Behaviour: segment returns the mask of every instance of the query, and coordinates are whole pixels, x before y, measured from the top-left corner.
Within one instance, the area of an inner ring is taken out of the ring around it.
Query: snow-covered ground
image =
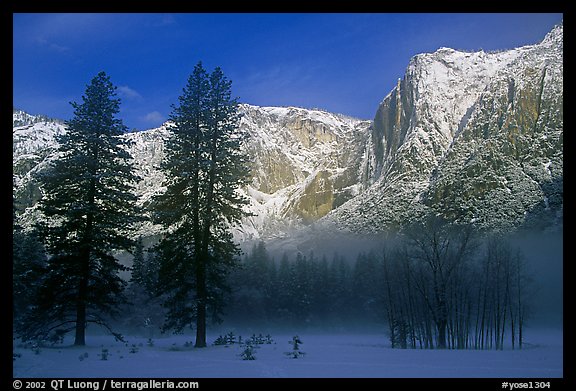
[[[126,338],[127,344],[116,342],[110,336],[88,336],[86,347],[71,347],[71,340],[66,340],[62,347],[42,348],[38,352],[16,345],[14,352],[22,355],[13,362],[13,377],[18,378],[60,377],[69,378],[87,377],[176,378],[349,378],[558,378],[563,377],[563,336],[561,330],[527,330],[526,346],[521,350],[506,349],[501,351],[487,350],[409,350],[391,349],[385,334],[298,334],[303,343],[299,348],[306,355],[298,359],[290,359],[283,353],[291,351],[292,334],[272,335],[274,343],[261,345],[255,352],[256,360],[246,361],[239,357],[243,349],[239,345],[223,346],[212,345],[201,350],[191,347],[195,338],[191,335],[179,335],[153,339],[153,346],[147,345],[147,338],[137,337]],[[110,354],[107,360],[101,360],[102,349],[108,349]],[[211,344],[218,335],[212,335],[207,339]]]

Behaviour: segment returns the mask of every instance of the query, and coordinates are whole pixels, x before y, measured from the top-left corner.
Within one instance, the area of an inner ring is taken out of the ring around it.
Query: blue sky
[[[563,18],[563,14],[541,13],[513,14],[443,13],[335,13],[177,14],[129,13],[115,14],[95,13],[13,14],[13,106],[35,114],[43,114],[62,119],[70,119],[72,115],[71,101],[79,102],[87,84],[100,71],[105,71],[117,87],[122,100],[120,117],[130,129],[145,129],[157,126],[166,120],[195,64],[200,60],[209,71],[218,65],[232,82],[233,93],[241,102],[264,106],[296,106],[322,109],[371,120],[379,103],[403,75],[410,58],[415,54],[434,51],[441,46],[464,50],[499,50],[537,43]]]

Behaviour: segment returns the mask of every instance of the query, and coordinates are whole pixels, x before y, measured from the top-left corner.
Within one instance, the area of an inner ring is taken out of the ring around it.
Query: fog
[[[354,284],[357,279],[356,263],[360,254],[372,254],[380,260],[384,251],[396,248],[402,243],[398,236],[390,234],[362,236],[309,229],[293,235],[264,242],[269,261],[274,264],[275,274],[274,287],[267,286],[267,273],[260,271],[251,273],[245,265],[259,241],[246,242],[242,244],[241,268],[232,272],[229,282],[232,294],[227,297],[220,323],[210,324],[208,328],[211,333],[224,333],[233,330],[246,334],[289,332],[296,331],[345,333],[350,332],[366,332],[389,333],[382,287],[368,293],[372,298],[363,293],[353,292],[346,297],[333,296],[330,302],[314,303],[309,294],[303,296],[309,301],[308,315],[298,315],[295,302],[291,303],[293,314],[283,314],[269,308],[277,303],[279,292],[290,289],[288,282],[279,277],[281,261],[286,258],[290,267],[295,268],[297,257],[302,258],[313,264],[327,263],[328,267],[337,260],[342,260],[349,268],[349,290],[357,289]],[[526,232],[509,236],[507,240],[513,253],[520,253],[526,273],[530,280],[526,287],[527,296],[526,328],[563,328],[563,232],[541,233]],[[140,319],[145,315],[154,319],[155,334],[159,334],[162,322],[161,305],[147,304],[143,315],[138,308],[125,311],[125,316]],[[123,328],[123,332],[144,335],[151,331],[143,328],[141,320],[121,319],[118,324]],[[474,258],[486,257],[485,241],[477,236]],[[333,309],[330,314],[325,314],[327,304]],[[360,294],[363,301],[359,303],[356,294]],[[373,273],[381,275],[382,270],[378,269]],[[360,307],[351,312],[350,307]],[[126,257],[126,264],[132,261]]]
[[[527,278],[526,287],[526,327],[535,328],[562,328],[563,316],[563,234],[560,230],[553,232],[524,232],[511,235],[497,235],[508,243],[512,253],[520,255]],[[360,254],[374,253],[379,258],[385,249],[394,248],[400,241],[397,236],[389,234],[363,236],[329,233],[310,229],[302,233],[266,242],[266,250],[277,266],[282,258],[287,258],[293,263],[297,256],[312,258],[318,262],[325,259],[329,262],[337,257],[344,259],[353,268]],[[372,329],[386,331],[386,320],[384,314],[384,306],[381,302],[379,308],[377,304],[371,309],[375,314],[369,319],[347,319],[334,320],[323,326],[333,330]],[[473,255],[477,260],[486,257],[486,240],[477,235],[475,238],[477,247]],[[243,244],[244,254],[249,255],[257,241]],[[226,320],[223,324],[237,325],[233,317]],[[318,327],[304,322],[303,328]],[[247,325],[242,321],[240,325]]]
[[[563,232],[549,232],[547,233],[530,233],[518,234],[511,238],[511,244],[521,251],[526,262],[528,269],[534,280],[535,289],[533,301],[533,308],[529,322],[535,326],[554,327],[562,327],[563,317],[563,299],[564,295],[563,278],[564,265],[563,248]]]

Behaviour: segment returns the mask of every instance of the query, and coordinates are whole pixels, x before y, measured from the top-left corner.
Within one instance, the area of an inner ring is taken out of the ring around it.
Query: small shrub
[[[298,336],[294,336],[291,341],[287,342],[292,345],[292,351],[288,352],[285,352],[285,355],[291,358],[295,359],[303,357],[305,353],[300,351],[300,347],[298,346],[303,343],[302,342],[299,338]]]
[[[41,352],[40,347],[42,345],[38,342],[34,342],[31,347],[31,349],[35,355],[39,355]]]
[[[219,335],[217,339],[213,342],[213,345],[229,346],[230,345],[237,344],[241,344],[243,343],[242,336],[238,336],[238,340],[237,341],[236,336],[233,332],[229,332],[223,336]]]
[[[105,361],[106,359],[107,361],[110,354],[108,349],[104,348],[102,348],[101,353],[99,355],[101,360]]]
[[[226,336],[227,340],[227,344],[229,344],[231,345],[236,343],[236,337],[233,332],[229,332]]]
[[[244,360],[254,360],[256,359],[255,352],[256,346],[255,346],[251,343],[246,343],[244,346],[244,350],[241,352],[240,357]]]

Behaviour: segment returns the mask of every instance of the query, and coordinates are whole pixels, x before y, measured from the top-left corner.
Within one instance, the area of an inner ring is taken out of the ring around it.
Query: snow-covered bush
[[[305,354],[305,352],[300,351],[300,347],[298,346],[303,343],[297,335],[292,338],[292,340],[288,343],[292,345],[292,351],[288,352],[285,352],[285,355],[291,358],[295,359],[303,357]]]

